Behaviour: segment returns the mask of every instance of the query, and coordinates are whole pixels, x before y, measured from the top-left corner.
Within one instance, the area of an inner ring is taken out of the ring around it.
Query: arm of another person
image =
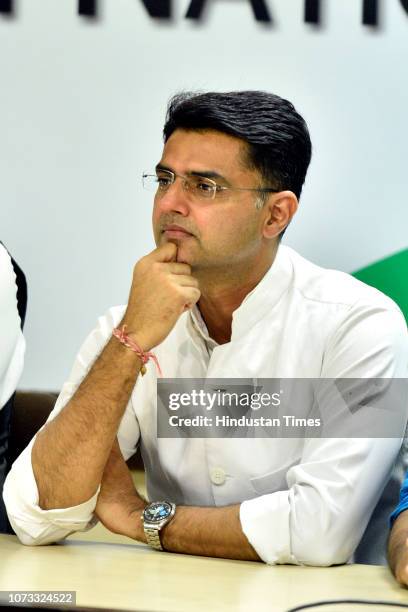
[[[390,568],[398,582],[402,585],[408,586],[408,473],[401,489],[399,504],[391,516],[392,528],[390,534],[388,544],[388,559]]]

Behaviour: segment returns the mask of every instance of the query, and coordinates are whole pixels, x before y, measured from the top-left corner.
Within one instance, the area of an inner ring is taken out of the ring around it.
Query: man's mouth
[[[175,224],[165,225],[162,231],[163,234],[168,238],[183,238],[192,237],[193,235],[184,228]]]

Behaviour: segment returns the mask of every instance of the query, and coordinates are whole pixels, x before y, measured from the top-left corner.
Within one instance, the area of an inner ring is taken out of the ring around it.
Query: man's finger
[[[197,288],[193,287],[187,287],[184,289],[185,293],[185,305],[189,304],[189,308],[190,308],[195,304],[197,303],[201,296],[201,292]]]
[[[152,256],[155,261],[164,262],[175,262],[177,258],[177,245],[172,242],[166,242],[152,252]]]
[[[176,262],[170,262],[168,265],[168,271],[173,274],[180,275],[191,275],[191,266],[188,264]]]
[[[174,276],[173,274],[173,279],[176,284],[180,286],[187,287],[194,287],[198,289],[199,288],[199,284],[198,280],[194,277],[190,275],[175,274]]]

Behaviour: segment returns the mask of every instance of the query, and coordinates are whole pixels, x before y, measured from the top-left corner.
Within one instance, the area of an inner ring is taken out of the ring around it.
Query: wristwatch
[[[150,546],[157,550],[164,550],[161,543],[160,536],[160,531],[173,517],[177,506],[173,503],[165,501],[160,501],[148,504],[142,513],[141,518],[143,520],[144,532],[146,536],[147,542]]]

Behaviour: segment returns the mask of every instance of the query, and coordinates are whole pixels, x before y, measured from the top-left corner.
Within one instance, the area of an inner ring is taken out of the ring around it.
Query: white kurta
[[[347,562],[359,542],[374,507],[388,478],[402,439],[327,438],[323,439],[196,439],[188,438],[158,439],[156,433],[156,370],[153,362],[149,362],[146,376],[138,378],[119,429],[118,438],[124,457],[129,459],[140,442],[145,464],[148,494],[151,500],[165,499],[190,505],[217,506],[239,503],[242,528],[250,543],[265,562],[322,565]],[[390,299],[346,274],[317,267],[286,246],[280,246],[276,259],[267,274],[233,314],[231,342],[219,346],[210,338],[198,311],[183,314],[167,338],[155,350],[165,378],[333,378],[406,377],[408,360],[407,328],[400,310]],[[98,496],[74,508],[43,511],[38,507],[38,493],[31,465],[31,443],[14,465],[6,481],[4,496],[11,523],[23,543],[44,544],[64,537],[72,531],[88,528]],[[124,307],[115,307],[100,319],[97,327],[86,340],[77,357],[69,379],[65,384],[50,419],[57,414],[70,398],[123,315]]]

